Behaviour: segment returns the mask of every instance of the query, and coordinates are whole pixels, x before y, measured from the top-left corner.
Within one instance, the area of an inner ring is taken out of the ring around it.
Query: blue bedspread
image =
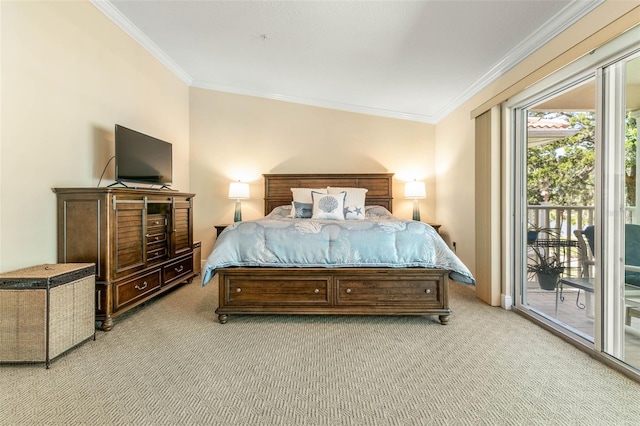
[[[413,267],[436,268],[450,270],[450,279],[467,284],[476,284],[473,276],[432,227],[424,223],[396,218],[387,210],[380,206],[366,207],[366,220],[322,220],[289,218],[290,206],[281,206],[262,219],[235,223],[226,228],[219,236],[204,266],[202,282],[204,286],[214,276],[217,269],[236,266],[253,267],[386,267],[395,268]]]

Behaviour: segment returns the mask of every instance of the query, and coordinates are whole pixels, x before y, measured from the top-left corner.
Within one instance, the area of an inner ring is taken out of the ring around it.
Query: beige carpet
[[[0,425],[77,424],[100,425],[189,425],[640,425],[640,386],[515,314],[485,305],[476,300],[473,289],[453,283],[451,302],[454,313],[448,326],[439,325],[434,318],[413,317],[313,316],[230,316],[228,324],[220,325],[214,312],[217,302],[217,287],[213,283],[203,288],[198,280],[116,320],[114,329],[56,359],[48,371],[41,365],[0,365]]]

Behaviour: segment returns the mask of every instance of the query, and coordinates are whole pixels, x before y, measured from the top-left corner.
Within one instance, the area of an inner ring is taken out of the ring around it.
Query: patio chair
[[[574,234],[578,242],[580,263],[581,267],[581,278],[591,278],[591,267],[595,264],[594,260],[593,249],[590,243],[588,246],[587,241],[593,240],[594,232],[593,226],[589,226],[583,230],[574,230]],[[591,233],[590,238],[585,235],[585,233]]]
[[[640,225],[634,224],[625,224],[625,283],[637,287],[640,291]],[[580,256],[582,267],[581,276],[587,279],[591,277],[591,268],[594,264],[594,252],[595,230],[594,226],[588,226],[583,230],[575,230],[574,233],[577,239],[580,250]],[[630,325],[632,317],[640,318],[640,309],[632,306],[626,306],[625,321],[626,325]]]
[[[589,238],[594,239],[593,227],[588,227],[583,230],[573,230],[578,243],[580,266],[580,278],[590,279],[592,276],[591,270],[595,264],[593,250],[588,244]],[[592,316],[593,315],[591,294],[587,291],[585,291],[585,304],[580,304],[579,301],[581,290],[578,286],[578,293],[576,299],[576,306],[582,309],[587,308],[587,315]],[[561,293],[560,297],[563,301],[562,295],[563,287],[561,287]],[[585,235],[585,233],[590,235]]]

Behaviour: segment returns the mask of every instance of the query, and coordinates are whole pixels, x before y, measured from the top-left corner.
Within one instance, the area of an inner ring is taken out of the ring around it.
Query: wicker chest
[[[95,339],[95,266],[91,263],[74,264],[46,264],[0,274],[0,362],[45,362],[48,369],[52,359],[92,337]]]

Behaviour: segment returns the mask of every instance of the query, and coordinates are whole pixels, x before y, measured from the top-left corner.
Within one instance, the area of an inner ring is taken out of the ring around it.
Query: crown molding
[[[193,78],[176,63],[148,37],[113,5],[109,0],[90,0],[91,3],[130,36],[187,85],[191,85]]]
[[[531,35],[520,43],[492,67],[473,84],[447,104],[433,119],[437,123],[499,78],[540,48],[606,1],[602,0],[582,1],[574,0],[550,19],[540,30]]]
[[[519,44],[492,67],[467,89],[458,95],[434,116],[402,112],[368,107],[318,99],[314,99],[271,93],[264,93],[212,83],[196,81],[174,61],[148,37],[107,0],[89,0],[92,4],[107,16],[186,84],[193,87],[301,104],[358,113],[433,124],[437,123],[458,108],[493,82],[505,74],[524,59],[600,5],[606,0],[594,0],[588,1],[574,0],[549,20],[543,27]]]
[[[434,124],[433,117],[348,104],[317,99],[306,98],[270,93],[257,92],[228,86],[203,82],[195,82],[191,76],[178,65],[161,49],[123,14],[108,0],[90,0],[90,2],[157,59],[186,84],[190,86],[230,93],[263,98],[345,111],[364,114],[421,122]]]
[[[199,81],[194,81],[191,85],[192,87],[228,93],[269,99],[331,109],[377,116],[434,124],[433,117],[422,115],[376,108],[311,98],[300,97],[271,93],[258,92],[217,84]]]

